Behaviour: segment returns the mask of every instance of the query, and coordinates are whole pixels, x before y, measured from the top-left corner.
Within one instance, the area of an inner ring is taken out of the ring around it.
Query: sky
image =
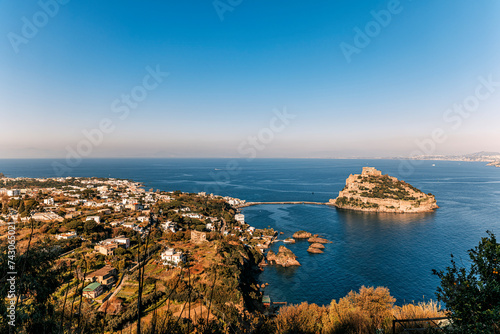
[[[351,0],[323,1],[265,0],[103,1],[48,0],[32,1],[0,0],[0,158],[63,158],[73,154],[82,157],[203,157],[282,158],[384,157],[426,154],[462,154],[480,151],[500,151],[500,2],[496,0],[471,1]]]

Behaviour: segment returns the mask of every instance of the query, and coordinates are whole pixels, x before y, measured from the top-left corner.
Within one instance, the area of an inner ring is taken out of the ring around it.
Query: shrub
[[[281,309],[279,314],[276,319],[277,329],[276,327],[278,333],[317,333],[321,332],[322,324],[321,320],[326,308],[313,304],[309,304],[306,302],[296,305],[286,306]]]
[[[457,266],[452,254],[451,266],[442,271],[432,270],[441,280],[441,284],[437,291],[438,299],[445,303],[450,312],[454,325],[460,332],[469,333],[492,333],[500,331],[500,246],[494,234],[488,231],[488,237],[483,238],[477,247],[468,251],[471,262],[469,269]]]
[[[414,304],[406,304],[400,307],[398,306],[394,307],[393,312],[394,317],[398,319],[415,319],[430,318],[445,317],[447,314],[443,311],[438,303],[434,301],[427,302],[421,302],[416,305]],[[432,327],[433,324],[428,322],[412,322],[411,325],[412,328],[425,328]]]
[[[393,305],[395,300],[390,294],[388,289],[383,287],[375,288],[362,286],[359,292],[351,291],[346,297],[342,298],[337,302],[334,299],[328,307],[320,307],[314,304],[303,303],[299,305],[294,305],[283,307],[275,320],[276,330],[277,333],[326,333],[340,334],[375,333],[378,329],[389,330],[393,314]]]
[[[345,297],[351,304],[356,306],[366,313],[372,320],[372,324],[375,328],[374,329],[380,328],[383,326],[386,319],[391,318],[392,313],[391,311],[395,301],[395,298],[391,296],[389,290],[384,287],[368,287],[362,286],[359,291],[359,293],[352,291]]]

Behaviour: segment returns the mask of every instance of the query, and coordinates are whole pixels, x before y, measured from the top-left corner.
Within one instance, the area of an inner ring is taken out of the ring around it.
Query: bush
[[[373,329],[382,328],[386,319],[391,318],[392,314],[392,308],[396,299],[391,296],[388,289],[384,287],[379,287],[375,288],[362,286],[359,291],[359,293],[352,291],[344,298],[352,305],[354,305],[367,314],[372,321],[372,325]]]
[[[359,292],[351,291],[346,297],[342,298],[337,302],[334,299],[328,307],[320,307],[314,304],[303,303],[299,305],[294,305],[283,307],[275,320],[276,332],[279,333],[352,333],[374,333],[380,329],[388,331],[391,326],[391,321],[393,318],[393,305],[395,300],[390,294],[387,288],[380,287],[376,288],[362,286]]]
[[[415,319],[432,318],[445,317],[446,313],[442,311],[440,306],[437,302],[433,301],[427,302],[421,302],[416,305],[414,304],[406,304],[400,307],[396,306],[393,310],[394,317],[398,319]],[[411,325],[412,328],[427,328],[432,327],[432,323],[426,322],[412,322]]]
[[[468,251],[471,262],[469,269],[457,266],[452,254],[451,266],[442,271],[433,270],[433,273],[441,279],[441,283],[437,290],[438,299],[445,303],[450,312],[454,325],[460,332],[469,333],[498,333],[500,329],[500,247],[494,234],[488,231],[488,237],[483,238],[477,247]]]
[[[321,318],[325,311],[325,307],[320,307],[315,304],[309,304],[304,302],[299,305],[286,306],[281,309],[279,314],[276,319],[277,329],[276,327],[278,333],[317,333],[321,332],[322,324]]]

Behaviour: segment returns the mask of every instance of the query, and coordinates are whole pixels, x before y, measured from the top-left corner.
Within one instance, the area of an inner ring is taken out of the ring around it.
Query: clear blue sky
[[[55,0],[30,1],[2,0],[0,4],[0,158],[33,157],[64,157],[70,148],[75,149],[86,140],[81,131],[97,128],[103,119],[110,119],[113,128],[96,141],[85,155],[92,157],[249,157],[253,148],[257,157],[332,157],[409,155],[419,148],[417,141],[429,140],[434,129],[441,128],[447,137],[428,150],[434,154],[467,153],[482,150],[500,151],[500,85],[485,87],[478,78],[500,82],[500,2],[496,0],[472,1],[340,1],[293,1],[236,0],[204,1],[92,1],[63,0],[54,7]],[[114,111],[125,105],[120,100],[123,94],[140,93],[149,68],[169,73],[156,88],[151,88],[127,117]],[[465,101],[478,103],[467,116],[446,109]],[[282,127],[272,111],[285,109],[296,117]],[[371,12],[387,14],[388,9],[393,11],[383,24],[377,23]],[[357,30],[371,35],[356,43]],[[345,45],[357,50],[346,58]],[[257,142],[251,143],[248,136],[257,136]],[[271,139],[269,127],[275,125]],[[482,95],[476,97],[477,87]]]

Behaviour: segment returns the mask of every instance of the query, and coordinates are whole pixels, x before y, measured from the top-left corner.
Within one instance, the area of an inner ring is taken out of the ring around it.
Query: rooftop
[[[86,276],[88,277],[103,276],[107,275],[110,271],[115,270],[115,268],[108,265],[105,266],[93,272]]]
[[[86,287],[85,287],[83,291],[87,292],[92,291],[93,291],[98,288],[101,284],[97,282],[94,282],[90,284]]]

